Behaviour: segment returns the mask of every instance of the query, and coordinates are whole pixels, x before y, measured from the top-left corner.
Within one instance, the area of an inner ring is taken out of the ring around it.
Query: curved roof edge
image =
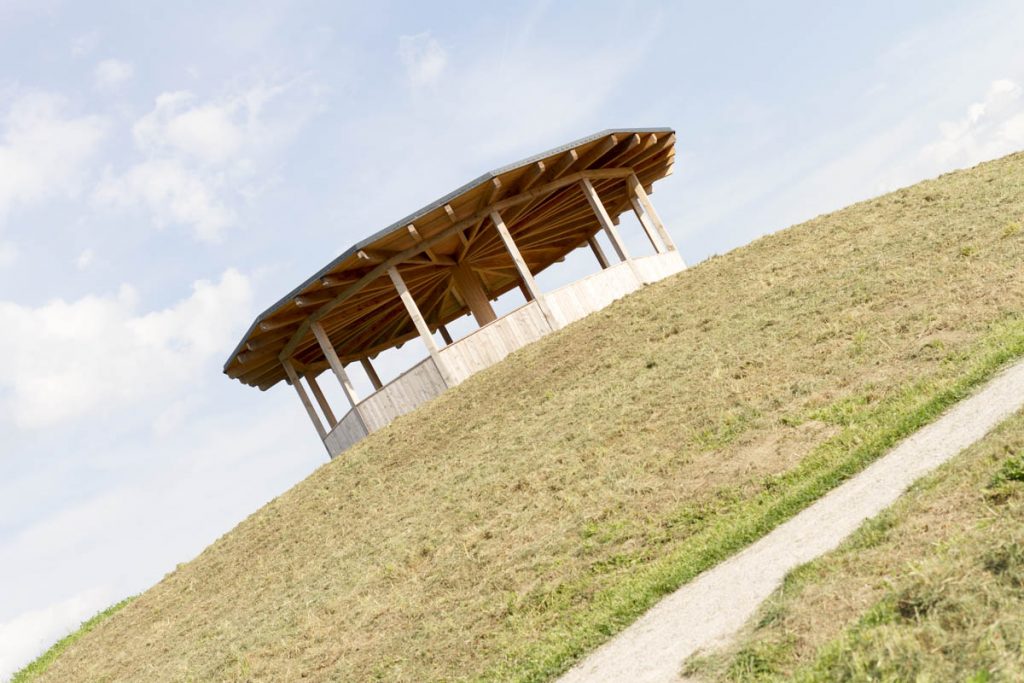
[[[483,174],[354,244],[332,260],[257,316],[246,331],[223,365],[224,373],[241,350],[256,327],[304,290],[354,254],[386,235],[415,221],[423,215],[440,207],[462,194],[502,174],[523,167],[550,156],[561,153],[609,135],[621,133],[661,134],[676,132],[670,127],[651,127],[649,128],[609,128],[538,153],[490,171]]]

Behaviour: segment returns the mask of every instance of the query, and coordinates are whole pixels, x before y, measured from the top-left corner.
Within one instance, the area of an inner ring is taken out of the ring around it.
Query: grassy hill
[[[68,646],[35,681],[112,680],[548,680],[639,615],[661,596],[771,529],[931,419],[1024,350],[1024,154],[1018,154],[865,202],[774,234],[650,287],[521,351],[369,438],[248,518],[198,556]]]
[[[868,522],[837,550],[790,573],[781,589],[763,606],[747,631],[729,651],[692,660],[687,667],[705,681],[917,681],[1015,681],[1024,675],[1024,454],[1024,412],[1018,414],[935,473],[918,482],[896,505]]]

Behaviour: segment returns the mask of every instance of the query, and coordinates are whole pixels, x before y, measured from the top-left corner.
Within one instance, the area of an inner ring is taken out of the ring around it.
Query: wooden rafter
[[[410,296],[421,304],[423,316],[433,328],[466,314],[465,303],[451,285],[450,269],[464,261],[472,265],[491,299],[518,285],[515,269],[489,215],[500,211],[506,230],[516,242],[528,269],[542,270],[591,238],[601,225],[579,188],[581,179],[588,179],[607,212],[607,220],[615,224],[620,213],[642,204],[636,191],[627,191],[626,179],[632,172],[643,193],[650,194],[652,183],[673,171],[675,134],[664,130],[609,132],[490,176],[460,194],[452,195],[354,250],[261,318],[249,332],[224,369],[231,376],[264,388],[285,377],[281,359],[294,358],[304,372],[323,367],[324,359],[309,331],[312,322],[321,322],[342,355],[356,361],[416,336],[416,331],[396,319],[402,316],[387,269],[399,264]]]

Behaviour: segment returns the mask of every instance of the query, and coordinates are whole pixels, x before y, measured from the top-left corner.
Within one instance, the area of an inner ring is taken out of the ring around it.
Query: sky
[[[220,367],[254,316],[355,242],[492,168],[606,128],[671,127],[677,131],[676,171],[651,196],[690,265],[784,227],[915,181],[1024,148],[1024,5],[1012,0],[866,2],[535,2],[531,3],[305,2],[139,3],[0,0],[0,681],[101,608],[143,590],[328,460],[293,390],[283,383],[264,393],[225,378]],[[385,381],[410,365],[423,350],[412,343],[377,363]],[[538,280],[549,289],[594,266],[574,257]],[[643,244],[639,229],[624,222],[627,243]]]

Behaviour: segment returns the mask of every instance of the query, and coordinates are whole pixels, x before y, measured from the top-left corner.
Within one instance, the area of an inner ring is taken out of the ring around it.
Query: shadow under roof
[[[579,174],[617,168],[631,168],[646,188],[670,173],[674,157],[674,132],[669,128],[607,129],[489,171],[351,246],[257,317],[225,363],[224,374],[265,390],[286,376],[277,357],[292,343],[291,355],[301,367],[316,368],[327,363],[308,328],[314,318],[323,324],[343,362],[371,356],[417,335],[382,266],[391,256],[419,251],[418,255],[397,264],[432,329],[468,313],[468,309],[451,290],[449,271],[457,263],[469,263],[480,277],[491,299],[519,285],[507,253],[503,264],[500,242],[487,214],[488,207],[539,188],[552,187]],[[600,228],[575,182],[523,202],[502,216],[516,242],[534,274],[563,258]],[[629,197],[622,179],[602,178],[593,180],[607,211],[614,219],[629,207]],[[415,249],[420,242],[431,244],[429,249]],[[341,292],[348,292],[342,303],[335,301]],[[452,232],[462,222],[467,228]],[[466,232],[474,239],[468,245]]]

